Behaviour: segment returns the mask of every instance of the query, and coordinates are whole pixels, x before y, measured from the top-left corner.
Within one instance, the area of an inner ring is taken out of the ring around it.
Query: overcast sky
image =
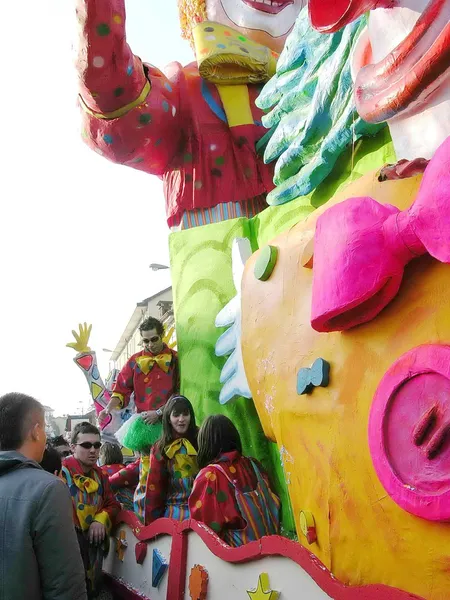
[[[158,179],[132,169],[112,164],[89,150],[80,140],[73,49],[75,26],[75,0],[24,0],[2,3],[3,32],[0,41],[2,80],[1,108],[0,247],[0,394],[15,390],[31,394],[54,408],[57,415],[77,411],[88,405],[89,395],[83,374],[72,362],[75,353],[64,345],[71,340],[71,330],[84,320],[93,324],[91,347],[97,351],[102,376],[107,376],[109,356],[101,348],[114,348],[137,303],[170,284],[167,271],[153,273],[147,266],[152,262],[168,264],[168,237],[161,184]],[[191,50],[179,35],[176,1],[128,0],[128,40],[135,54],[159,67],[175,59],[184,64],[192,60]]]

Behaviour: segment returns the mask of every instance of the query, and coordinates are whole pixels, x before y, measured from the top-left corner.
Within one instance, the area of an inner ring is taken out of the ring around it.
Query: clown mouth
[[[267,13],[272,14],[277,14],[281,12],[286,7],[293,4],[293,0],[281,0],[277,2],[270,0],[242,0],[246,5],[256,10]]]
[[[399,115],[411,114],[420,111],[422,107],[450,76],[450,0],[431,0],[406,38],[383,59],[377,63],[364,66],[357,74],[355,85],[355,99],[358,112],[364,120],[375,123],[384,121]]]

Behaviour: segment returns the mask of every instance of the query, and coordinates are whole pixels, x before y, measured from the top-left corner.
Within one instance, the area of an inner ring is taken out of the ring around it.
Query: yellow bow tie
[[[200,74],[203,78],[216,84],[248,84],[265,83],[275,74],[278,55],[266,47],[250,40],[238,31],[215,22],[205,21],[196,26],[193,30],[193,36],[196,56]]]
[[[182,438],[173,441],[171,444],[165,447],[165,454],[170,459],[174,458],[175,466],[175,474],[179,473],[179,477],[183,478],[188,477],[195,477],[199,471],[197,463],[197,452],[190,442],[186,438]],[[179,452],[183,445],[186,450],[186,453],[181,453]]]
[[[171,364],[172,359],[172,355],[169,353],[165,353],[155,356],[141,356],[136,358],[136,362],[143,373],[147,375],[153,367],[155,363],[166,373],[168,372]]]
[[[77,474],[73,474],[73,482],[81,491],[85,491],[88,493],[92,493],[98,490],[99,485],[94,479],[84,476]]]

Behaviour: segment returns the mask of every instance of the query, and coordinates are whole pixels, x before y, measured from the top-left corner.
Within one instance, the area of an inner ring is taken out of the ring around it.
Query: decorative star
[[[123,562],[124,558],[124,553],[128,546],[128,544],[126,540],[126,534],[125,530],[121,530],[119,533],[118,537],[116,539],[116,552],[118,556],[119,560]]]
[[[256,589],[251,591],[247,590],[248,595],[251,600],[277,600],[279,596],[279,592],[271,590],[270,591],[269,578],[267,573],[263,573],[259,575],[258,585]]]
[[[205,600],[207,596],[208,583],[209,579],[208,573],[204,567],[200,565],[196,564],[191,570],[189,580],[189,588],[190,596],[191,600]]]

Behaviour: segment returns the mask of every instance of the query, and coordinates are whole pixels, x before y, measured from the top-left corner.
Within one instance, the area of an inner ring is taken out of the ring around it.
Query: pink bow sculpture
[[[426,169],[415,201],[409,209],[402,211],[392,205],[381,204],[369,197],[356,197],[330,207],[317,219],[314,247],[311,325],[316,331],[325,332],[346,330],[371,320],[395,297],[400,287],[405,266],[413,259],[427,253],[441,262],[450,263],[450,136],[436,152]]]

